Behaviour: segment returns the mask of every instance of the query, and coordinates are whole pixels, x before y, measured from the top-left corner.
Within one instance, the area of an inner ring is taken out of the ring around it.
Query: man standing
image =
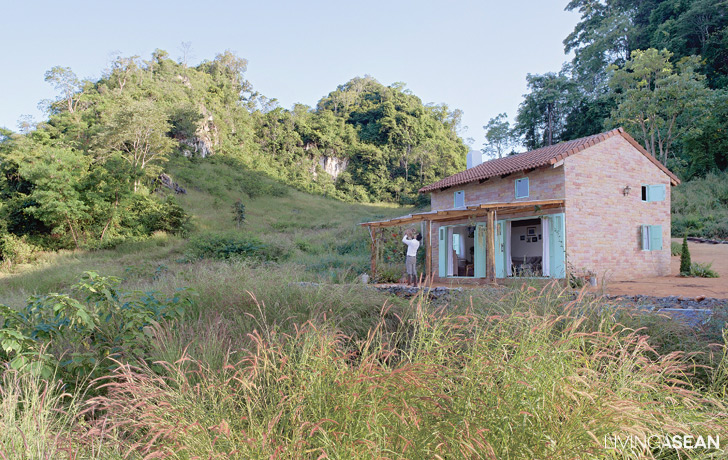
[[[405,233],[402,242],[407,245],[406,262],[406,272],[408,276],[408,283],[412,286],[416,286],[417,282],[416,259],[417,251],[420,245],[420,238],[416,239],[413,235],[415,230],[409,229]]]

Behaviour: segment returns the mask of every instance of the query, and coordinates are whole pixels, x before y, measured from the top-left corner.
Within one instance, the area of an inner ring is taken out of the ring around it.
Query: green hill
[[[160,232],[138,241],[127,241],[112,249],[43,251],[34,255],[32,263],[10,265],[0,272],[0,303],[22,305],[28,295],[63,290],[74,283],[85,270],[123,277],[125,285],[132,286],[152,282],[161,276],[180,270],[194,272],[196,266],[206,266],[212,260],[241,257],[263,265],[268,257],[285,263],[287,275],[299,280],[351,281],[369,268],[369,235],[357,223],[409,213],[410,209],[388,204],[354,204],[299,191],[270,178],[263,173],[249,170],[232,158],[212,157],[191,162],[183,158],[173,160],[166,166],[172,178],[186,189],[186,193],[176,195],[175,200],[190,217],[182,235]],[[247,255],[244,250],[237,254],[235,244],[244,245],[251,243],[264,248]],[[235,212],[241,203],[244,208],[244,220],[240,223]],[[175,195],[172,191],[162,187],[157,195]],[[215,240],[217,247],[207,247]]]

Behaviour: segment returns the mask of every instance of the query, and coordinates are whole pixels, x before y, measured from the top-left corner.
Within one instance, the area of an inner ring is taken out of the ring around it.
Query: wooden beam
[[[431,278],[432,268],[432,255],[431,240],[431,221],[426,219],[425,224],[425,235],[423,235],[423,241],[425,241],[426,256],[425,267],[425,277],[426,275],[425,283],[429,284]]]
[[[486,240],[486,279],[489,284],[497,285],[496,274],[495,251],[495,210],[488,210],[487,215]]]
[[[475,217],[485,215],[488,210],[497,210],[500,212],[512,212],[529,211],[538,206],[542,209],[548,209],[552,207],[563,207],[566,201],[562,199],[552,199],[550,200],[540,200],[528,202],[491,203],[469,206],[465,209],[447,210],[423,213],[381,221],[359,223],[359,225],[371,228],[378,228],[404,225],[428,220],[438,222],[467,217]]]

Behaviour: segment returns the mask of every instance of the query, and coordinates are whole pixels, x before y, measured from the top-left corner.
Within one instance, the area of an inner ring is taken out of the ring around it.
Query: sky
[[[472,148],[482,148],[484,137],[483,124],[504,111],[512,122],[526,89],[526,74],[556,71],[571,57],[564,54],[562,42],[579,20],[578,14],[564,11],[567,0],[496,0],[466,1],[454,0],[324,1],[249,1],[129,0],[124,2],[67,0],[0,1],[0,41],[3,59],[0,69],[0,126],[17,131],[20,117],[30,115],[36,122],[48,118],[38,107],[40,100],[56,98],[54,88],[43,80],[45,72],[55,66],[69,67],[81,78],[98,79],[114,57],[138,55],[147,60],[155,49],[163,49],[176,59],[182,56],[182,42],[191,44],[190,66],[228,50],[249,61],[246,76],[256,90],[288,109],[298,102],[314,107],[318,100],[355,76],[371,75],[386,86],[399,81],[426,103],[444,104],[464,112],[459,135],[472,139]]]

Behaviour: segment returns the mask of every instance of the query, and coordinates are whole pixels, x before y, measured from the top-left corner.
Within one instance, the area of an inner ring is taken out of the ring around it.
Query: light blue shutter
[[[650,226],[645,225],[641,225],[641,249],[644,250],[649,250],[650,248],[649,231]]]
[[[506,278],[507,276],[505,261],[505,220],[500,220],[496,222],[496,231],[494,236],[495,240],[495,252],[496,278]]]
[[[454,192],[454,207],[462,207],[465,205],[464,202],[464,191],[456,191],[458,192]]]
[[[438,273],[439,277],[444,278],[447,276],[447,240],[446,242],[447,228],[445,227],[440,227],[439,230],[439,269]]]
[[[565,231],[565,222],[564,213],[549,216],[549,252],[550,276],[553,278],[563,279],[566,275]],[[545,260],[541,263],[547,263]]]
[[[662,240],[662,225],[652,225],[649,230],[650,246],[649,250],[661,250],[663,245]]]
[[[477,278],[484,278],[486,275],[486,233],[487,229],[485,223],[476,223],[474,259],[474,276]]]
[[[666,186],[663,184],[659,184],[657,185],[649,185],[647,189],[647,201],[651,202],[664,201],[666,196]]]
[[[529,178],[522,178],[515,181],[515,198],[525,198],[529,196]]]

